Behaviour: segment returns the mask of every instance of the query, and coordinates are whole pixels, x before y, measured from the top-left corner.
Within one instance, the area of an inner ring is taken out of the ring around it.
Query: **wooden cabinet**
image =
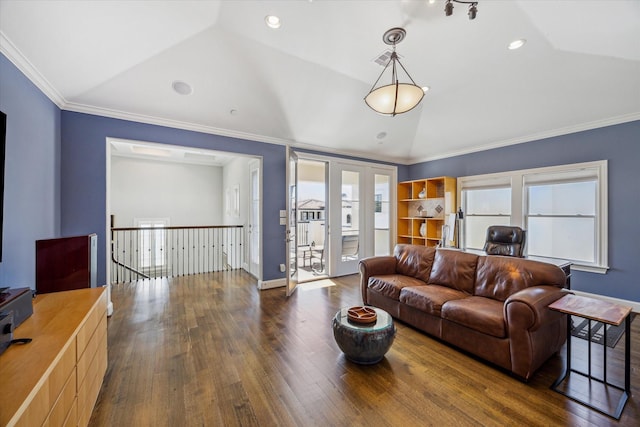
[[[397,243],[408,243],[429,246],[436,246],[441,242],[443,226],[447,223],[448,215],[456,213],[456,178],[450,177],[440,177],[400,182],[398,186],[398,206],[397,214],[398,222],[397,233]],[[455,246],[455,239],[447,239],[447,246]],[[455,235],[455,230],[451,233]]]
[[[31,344],[13,345],[0,356],[0,426],[87,426],[107,368],[107,347],[106,288],[93,288],[52,293],[36,296],[33,315],[14,331],[14,338],[33,338]]]

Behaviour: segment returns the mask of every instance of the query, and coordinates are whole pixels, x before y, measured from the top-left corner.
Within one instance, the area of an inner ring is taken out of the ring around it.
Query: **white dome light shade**
[[[424,96],[424,91],[418,86],[407,83],[398,83],[383,86],[371,91],[365,98],[366,104],[375,111],[381,114],[393,116],[410,111],[418,105]]]

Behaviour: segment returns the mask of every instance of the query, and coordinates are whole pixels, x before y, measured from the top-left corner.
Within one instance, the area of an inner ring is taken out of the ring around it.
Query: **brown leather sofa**
[[[437,249],[421,246],[400,244],[395,247],[393,256],[380,256],[363,259],[359,264],[363,303],[384,309],[395,318],[503,368],[526,380],[553,354],[560,350],[566,339],[566,318],[564,314],[548,309],[548,305],[564,295],[565,274],[558,266],[541,262],[505,256],[483,256],[452,249]]]

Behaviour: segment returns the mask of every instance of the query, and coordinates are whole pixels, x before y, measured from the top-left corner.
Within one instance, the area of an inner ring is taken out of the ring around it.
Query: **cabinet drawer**
[[[72,406],[63,425],[63,427],[76,427],[77,425],[78,420],[77,413],[77,397],[72,401]]]
[[[53,407],[45,424],[51,427],[58,427],[64,424],[74,403],[76,396],[76,372],[73,370]]]
[[[88,371],[84,382],[80,386],[78,390],[78,426],[84,427],[88,425],[93,409],[102,385],[103,379],[107,369],[107,342],[105,333],[105,337],[96,353]]]
[[[106,292],[100,298],[96,304],[83,325],[78,332],[77,337],[78,358],[82,357],[82,353],[86,347],[100,321],[104,318],[106,318],[106,307],[107,309]]]
[[[63,351],[57,362],[51,370],[49,375],[42,382],[41,386],[33,398],[29,403],[21,418],[17,421],[16,426],[39,426],[43,424],[47,418],[53,405],[57,400],[66,384],[72,372],[75,372],[76,358],[76,353],[75,340],[72,340]],[[73,386],[74,394],[76,389],[76,383],[74,379]]]
[[[70,374],[75,373],[76,357],[76,347],[73,340],[64,351],[55,368],[51,372],[49,379],[49,388],[50,404],[53,404],[58,398],[68,381]],[[75,390],[75,384],[74,386],[74,392]]]
[[[78,348],[78,353],[83,352],[77,361],[78,379],[77,383],[79,387],[84,382],[88,371],[89,370],[97,352],[104,347],[106,347],[107,323],[107,319],[105,315],[101,320],[87,344],[85,349]]]

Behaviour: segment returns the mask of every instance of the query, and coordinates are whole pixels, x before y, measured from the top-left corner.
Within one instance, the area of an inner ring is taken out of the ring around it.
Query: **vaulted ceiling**
[[[294,0],[284,1],[28,1],[0,0],[0,50],[61,108],[262,141],[405,163],[413,163],[607,125],[640,119],[640,0],[601,1],[479,0],[477,19],[468,20],[466,5],[454,3],[453,16],[444,16],[445,0],[381,1]],[[391,27],[404,27],[408,35],[397,48],[403,63],[418,85],[430,87],[419,107],[395,117],[379,116],[362,101],[383,68],[373,61],[389,47],[382,42],[382,34]],[[193,93],[180,96],[171,86],[176,80],[190,84]],[[279,15],[282,27],[273,30],[265,25],[266,15]],[[506,49],[511,40],[526,38],[526,44],[519,50]]]

